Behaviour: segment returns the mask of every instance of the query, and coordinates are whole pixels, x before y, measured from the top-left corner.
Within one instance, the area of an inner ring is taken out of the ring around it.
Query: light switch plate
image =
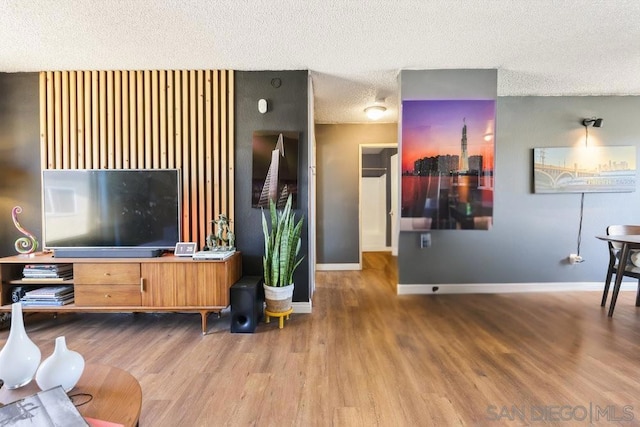
[[[268,106],[266,99],[260,99],[258,102],[258,111],[263,114],[264,114],[267,112]]]
[[[431,237],[430,233],[424,233],[420,234],[420,247],[423,248],[429,248],[431,245]]]

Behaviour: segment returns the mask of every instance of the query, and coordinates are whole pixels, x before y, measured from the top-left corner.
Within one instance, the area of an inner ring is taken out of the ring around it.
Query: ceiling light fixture
[[[373,120],[377,120],[381,118],[384,114],[386,112],[386,108],[382,105],[371,105],[373,106],[365,107],[364,111],[369,119]]]

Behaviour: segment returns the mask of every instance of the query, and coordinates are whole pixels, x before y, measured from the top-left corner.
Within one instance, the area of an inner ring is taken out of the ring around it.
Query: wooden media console
[[[177,257],[171,254],[150,258],[57,258],[48,252],[0,258],[0,277],[1,281],[0,312],[11,312],[12,292],[16,287],[30,288],[73,285],[75,302],[58,306],[23,306],[23,312],[155,312],[159,311],[196,312],[201,314],[203,335],[207,332],[207,315],[212,312],[218,313],[229,305],[229,289],[242,276],[241,253],[237,252],[226,260],[194,260],[190,257]],[[53,265],[72,264],[73,277],[65,280],[55,279],[24,279],[23,274],[25,266]]]

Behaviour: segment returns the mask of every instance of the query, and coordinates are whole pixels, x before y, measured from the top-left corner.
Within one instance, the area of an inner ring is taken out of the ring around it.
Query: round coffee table
[[[75,387],[67,393],[77,407],[82,416],[124,425],[125,426],[136,426],[141,412],[142,392],[139,382],[128,372],[112,366],[93,364],[86,364],[83,374]],[[38,393],[40,390],[36,383],[33,379],[28,385],[17,389],[11,390],[0,388],[0,402],[4,404],[10,403],[22,398]],[[91,395],[91,400],[84,404],[80,404],[88,400]]]

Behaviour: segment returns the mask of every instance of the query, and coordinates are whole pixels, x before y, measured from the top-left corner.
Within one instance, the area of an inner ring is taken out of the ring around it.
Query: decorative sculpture
[[[17,239],[15,243],[15,248],[18,253],[23,254],[28,254],[32,253],[36,251],[38,247],[38,243],[34,235],[20,225],[17,218],[18,214],[22,213],[22,208],[19,206],[15,206],[12,210],[12,216],[13,222],[16,228],[25,236]]]
[[[23,386],[31,382],[41,362],[41,352],[36,344],[27,335],[24,325],[24,321],[21,302],[11,304],[11,326],[8,338],[0,352],[0,377],[4,380],[6,389],[15,389]]]
[[[235,240],[235,235],[230,229],[229,225],[231,221],[230,222],[226,215],[222,213],[218,215],[218,219],[209,221],[214,224],[215,234],[212,234],[207,237],[207,245],[210,250],[226,251],[236,249],[234,248]]]
[[[78,382],[84,370],[85,362],[82,355],[75,351],[67,349],[65,336],[60,336],[55,339],[54,351],[50,356],[43,360],[36,372],[35,377],[36,382],[41,390],[46,390],[60,385],[68,393]]]

